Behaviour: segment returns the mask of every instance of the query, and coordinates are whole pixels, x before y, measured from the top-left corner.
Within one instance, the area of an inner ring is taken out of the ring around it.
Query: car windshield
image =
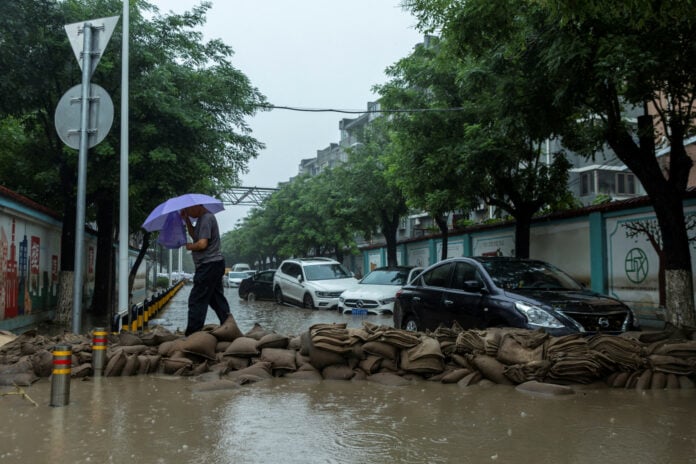
[[[374,270],[362,279],[360,283],[362,284],[375,285],[394,285],[401,286],[405,285],[408,274],[408,270]]]
[[[505,289],[549,289],[579,290],[583,288],[580,284],[562,271],[549,264],[538,261],[504,261],[486,261],[482,262],[495,284],[499,287]]]
[[[326,263],[328,264],[310,265],[304,267],[306,279],[310,281],[321,280],[327,280],[348,278],[352,276],[350,273],[342,264],[336,263]]]
[[[239,278],[243,279],[249,277],[249,275],[245,272],[231,272],[228,274],[228,278]]]

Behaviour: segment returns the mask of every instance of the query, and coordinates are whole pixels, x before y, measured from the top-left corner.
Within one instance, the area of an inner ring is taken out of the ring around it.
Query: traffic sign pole
[[[84,262],[83,258],[84,248],[84,236],[86,201],[86,182],[87,156],[89,137],[88,129],[90,97],[90,87],[92,40],[92,23],[85,22],[83,28],[82,75],[80,140],[78,159],[78,171],[75,242],[74,273],[72,316],[72,331],[77,334],[81,332]]]

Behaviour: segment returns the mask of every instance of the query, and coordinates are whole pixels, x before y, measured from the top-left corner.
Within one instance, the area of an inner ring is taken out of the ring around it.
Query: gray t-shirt
[[[220,250],[220,237],[218,225],[215,217],[212,213],[206,212],[198,218],[194,227],[193,240],[195,242],[202,238],[208,239],[208,246],[205,250],[199,251],[192,251],[192,257],[196,267],[202,264],[212,262],[219,261],[224,259]]]

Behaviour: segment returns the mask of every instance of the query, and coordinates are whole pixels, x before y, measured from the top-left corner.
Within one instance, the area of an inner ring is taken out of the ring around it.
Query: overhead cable
[[[258,105],[258,108],[269,109],[279,109],[302,112],[330,112],[350,114],[390,113],[407,113],[430,112],[444,112],[461,111],[465,109],[463,107],[441,108],[422,108],[400,109],[385,109],[363,110],[336,109],[326,108],[308,108],[285,106],[265,104],[267,105]]]

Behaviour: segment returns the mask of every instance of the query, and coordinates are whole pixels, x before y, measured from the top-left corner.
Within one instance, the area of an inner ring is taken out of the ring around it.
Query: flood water
[[[696,463],[696,390],[639,391],[590,387],[565,397],[541,397],[522,393],[509,386],[491,385],[465,388],[424,381],[405,387],[389,387],[368,382],[294,381],[278,378],[226,391],[192,393],[192,379],[154,376],[76,379],[70,385],[70,405],[50,408],[50,382],[45,378],[25,390],[39,407],[17,395],[0,396],[0,463],[127,463],[560,463]],[[319,322],[344,322],[359,327],[365,319],[382,325],[390,323],[389,316],[355,318],[328,311],[314,311],[278,306],[271,302],[239,302],[234,289],[229,289],[229,299],[240,328],[246,332],[255,322],[284,334],[296,334]],[[173,329],[184,328],[188,287],[184,287],[159,317]]]

